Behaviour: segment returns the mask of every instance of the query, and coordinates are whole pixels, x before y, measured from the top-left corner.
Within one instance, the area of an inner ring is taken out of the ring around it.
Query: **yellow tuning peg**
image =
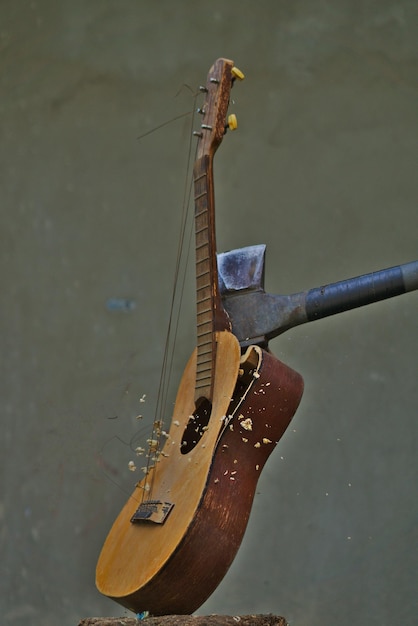
[[[228,128],[231,130],[236,130],[238,126],[236,114],[230,114],[228,117]]]
[[[245,77],[243,72],[238,68],[234,66],[233,68],[232,66],[231,72],[234,78],[238,78],[239,80],[243,80]]]

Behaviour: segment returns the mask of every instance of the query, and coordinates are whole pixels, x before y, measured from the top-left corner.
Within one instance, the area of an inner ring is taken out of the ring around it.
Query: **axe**
[[[243,347],[254,344],[266,347],[269,340],[298,325],[316,320],[418,289],[418,261],[411,262],[289,295],[275,295],[264,292],[264,271],[266,246],[262,244],[237,249],[217,255],[219,288],[224,308],[229,316],[233,332]]]

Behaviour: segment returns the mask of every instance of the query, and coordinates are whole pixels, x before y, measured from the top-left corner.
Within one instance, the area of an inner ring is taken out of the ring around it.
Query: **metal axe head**
[[[264,268],[266,245],[261,244],[233,250],[223,253],[217,255],[218,273],[219,288],[221,297],[242,290],[264,290]]]

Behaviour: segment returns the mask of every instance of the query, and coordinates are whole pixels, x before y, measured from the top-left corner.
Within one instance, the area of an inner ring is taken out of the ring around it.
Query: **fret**
[[[201,348],[200,355],[208,353],[206,352],[208,351],[204,351],[204,347],[207,346],[210,348],[211,348],[212,344],[212,339],[208,340],[210,341],[200,342],[199,340],[199,347]]]
[[[203,346],[201,346],[200,356],[204,356],[210,354],[211,354],[212,346],[212,342],[209,343],[211,344],[204,344],[208,347],[205,349],[204,350]],[[209,363],[209,360],[208,361]]]
[[[212,367],[210,364],[210,367],[203,370],[197,372],[197,380],[201,382],[205,380],[210,380],[211,376],[211,373]]]
[[[201,350],[200,354],[204,354],[203,350],[203,346],[205,345],[211,347],[212,347],[212,340],[210,340],[205,343],[201,345]],[[210,334],[212,334],[211,332]]]
[[[212,328],[208,328],[207,330],[201,330],[199,334],[200,337],[202,337],[205,335],[213,336],[212,335]],[[201,324],[210,324],[210,321],[212,320],[204,320],[206,321],[202,321]]]
[[[195,183],[199,180],[200,180],[205,177],[207,176],[207,172],[205,171],[203,172],[196,177],[194,177],[194,183]]]
[[[209,375],[197,380],[197,384],[196,387],[202,389],[202,388],[206,388],[208,384],[207,381],[211,382],[210,381],[211,377],[210,373]]]
[[[201,291],[205,289],[210,289],[211,285],[207,283],[203,285],[197,287],[197,291]]]
[[[202,289],[197,289],[197,304],[204,303],[211,300],[211,293],[209,288],[207,287],[206,287]]]
[[[200,388],[207,388],[211,381],[211,372],[209,372],[205,375],[203,375],[197,378],[196,382],[198,383]]]
[[[206,344],[200,346],[201,350],[197,356],[198,362],[207,361],[209,362],[210,360],[211,359],[207,358],[208,353],[207,346],[211,347],[212,346],[212,342],[208,342],[210,343],[204,343]]]
[[[212,345],[212,341],[210,339],[210,341],[205,343],[205,344],[202,343],[201,345],[199,341],[199,346],[200,344],[203,351],[203,345],[207,345],[210,346]],[[210,334],[212,334],[211,332]]]
[[[204,333],[200,336],[202,337],[206,335],[209,335],[209,339],[205,341],[200,342],[199,346],[200,345],[206,345],[211,343],[212,341],[212,334],[211,332],[208,332]]]
[[[198,324],[198,329],[197,333],[198,335],[198,339],[201,337],[206,334],[212,334],[212,326],[210,321],[204,321],[200,326],[200,328]]]
[[[197,362],[197,373],[200,373],[206,371],[210,372],[212,368],[212,359],[211,352],[209,351],[203,354],[201,360]]]
[[[198,332],[198,335],[199,337],[207,333],[212,333],[211,320],[209,320],[207,321],[198,322],[197,324]],[[210,327],[206,330],[200,330],[205,326],[209,326]]]
[[[212,368],[211,363],[210,366],[208,368],[204,369],[201,370],[197,372],[197,376],[200,381],[210,379],[211,377],[211,372]]]
[[[197,366],[197,370],[199,374],[206,373],[204,372],[209,372],[212,368],[212,364],[211,359],[206,359],[199,362],[198,362]]]
[[[196,246],[196,249],[201,249],[206,246],[209,246],[208,242],[206,241]],[[209,258],[208,256],[207,259]]]
[[[196,219],[200,217],[205,214],[207,214],[207,208],[205,208],[199,211],[195,212],[195,217]]]
[[[199,274],[197,274],[196,279],[198,285],[202,285],[204,282],[204,284],[209,286],[211,284],[210,280],[210,276],[209,272],[205,271],[206,272],[202,272]]]
[[[197,359],[198,367],[208,363],[209,367],[211,366],[211,357],[210,350],[208,351],[206,348],[202,347],[202,351],[198,354]]]
[[[205,319],[199,319],[197,325],[199,326],[203,324],[211,324],[212,320],[211,318],[207,319],[206,312],[207,311],[201,310],[203,311],[198,311],[197,315],[201,318],[203,316],[205,316]],[[212,332],[212,327],[211,330],[210,332]]]
[[[212,336],[212,328],[209,328],[205,330],[201,330],[199,334],[199,337],[204,337],[202,336],[207,335]],[[204,324],[210,324],[210,321],[205,321],[201,323]]]
[[[202,389],[206,391],[207,386],[208,386],[206,382],[203,381],[207,380],[210,380],[210,376],[201,381],[197,381],[195,388],[198,390]],[[200,395],[202,395],[201,393]]]
[[[211,378],[212,367],[212,363],[208,361],[208,367],[205,367],[199,370],[199,368],[198,367],[197,374],[197,379],[201,381],[206,379]]]
[[[207,370],[211,369],[211,359],[206,358],[207,356],[208,353],[204,354],[206,355],[202,355],[202,357],[204,356],[205,358],[203,358],[199,361],[197,366],[199,371],[201,372],[204,371],[209,371]]]
[[[208,246],[207,239],[207,235],[202,233],[201,233],[197,235],[196,236],[196,249],[200,249],[204,246]]]
[[[197,391],[201,389],[205,391],[206,391],[208,384],[207,386],[207,381],[206,383],[204,378],[202,381],[197,381],[196,386],[195,386]],[[209,376],[207,380],[211,378]],[[202,394],[201,394],[199,395],[204,395]]]
[[[209,341],[205,343],[207,344],[200,344],[200,343],[199,341],[199,345],[203,346],[204,345],[212,345],[212,340]],[[210,330],[209,335],[212,335],[212,333]],[[203,333],[207,335],[209,333]],[[203,334],[202,336],[204,336]],[[200,337],[199,338],[200,340]]]

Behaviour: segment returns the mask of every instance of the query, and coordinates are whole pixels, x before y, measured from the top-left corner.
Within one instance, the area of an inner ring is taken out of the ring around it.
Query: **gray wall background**
[[[74,625],[85,615],[124,615],[122,608],[95,592],[94,566],[106,534],[136,480],[126,467],[132,456],[126,442],[137,432],[139,411],[147,424],[153,416],[164,344],[187,164],[190,118],[184,118],[138,141],[137,136],[193,107],[191,91],[204,81],[209,67],[218,56],[231,57],[247,76],[233,91],[240,130],[227,136],[215,159],[218,250],[259,243],[268,244],[266,289],[284,294],[413,260],[417,253],[417,4],[413,1],[373,0],[226,2],[0,0],[0,123],[2,339],[1,403],[0,584],[1,622],[8,626]],[[411,294],[292,330],[270,344],[275,354],[304,375],[306,389],[299,411],[264,472],[243,545],[229,573],[199,613],[277,612],[296,625],[412,624],[417,614],[416,573],[417,295]],[[187,283],[173,378],[173,388],[194,345],[193,279]],[[108,311],[108,298],[131,298],[137,305],[131,312]]]

